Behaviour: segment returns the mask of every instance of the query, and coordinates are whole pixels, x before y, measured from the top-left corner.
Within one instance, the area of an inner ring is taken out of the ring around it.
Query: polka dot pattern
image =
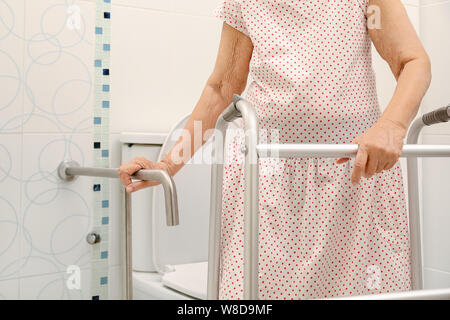
[[[353,160],[341,165],[335,164],[336,159],[314,158],[259,159],[260,170],[259,299],[306,299],[402,291],[410,289],[410,259],[406,204],[400,164],[368,179],[363,178],[359,186],[352,186],[350,179],[354,164]],[[365,15],[368,0],[225,0],[216,11],[216,16],[251,38],[254,50],[250,66],[250,82],[244,96],[256,109],[261,131],[268,134],[265,143],[324,143],[337,144],[348,143],[371,127],[380,116]],[[227,146],[228,162],[224,165],[220,286],[219,298],[224,299],[241,299],[243,291],[243,239],[244,178],[240,151],[243,145],[243,135],[237,135]]]

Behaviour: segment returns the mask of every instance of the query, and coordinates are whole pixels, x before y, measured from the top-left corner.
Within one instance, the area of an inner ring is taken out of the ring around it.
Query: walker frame
[[[228,124],[237,118],[243,119],[245,133],[245,150],[244,172],[245,177],[244,206],[244,268],[243,299],[248,300],[258,299],[258,259],[259,255],[258,230],[258,207],[259,177],[258,158],[266,157],[276,152],[278,158],[289,157],[320,157],[329,158],[352,157],[356,155],[358,146],[354,144],[258,144],[259,127],[255,110],[249,102],[235,94],[234,100],[218,118],[214,135],[213,150],[209,239],[208,268],[208,280],[207,299],[218,299],[219,293],[220,250],[221,230],[222,198],[223,159],[223,146],[218,150],[216,140],[225,138]],[[423,127],[442,122],[447,122],[450,118],[450,105],[425,114],[416,119],[412,124],[408,133],[406,144],[403,148],[402,157],[407,157],[408,194],[409,214],[409,228],[411,252],[411,269],[412,291],[388,294],[350,297],[364,299],[450,299],[450,289],[423,290],[423,279],[421,233],[421,221],[419,203],[418,168],[417,157],[450,157],[450,145],[417,145],[419,134]]]

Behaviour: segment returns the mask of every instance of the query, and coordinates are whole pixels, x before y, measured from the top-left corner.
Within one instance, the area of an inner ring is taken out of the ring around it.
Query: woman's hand
[[[375,174],[391,168],[394,166],[401,154],[403,145],[403,140],[406,134],[406,129],[400,124],[388,119],[380,118],[378,122],[365,133],[355,139],[352,143],[356,143],[359,145],[357,154],[355,159],[354,168],[351,179],[353,185],[358,185],[362,176],[369,178]],[[351,159],[345,158],[341,158],[336,161],[339,165]]]
[[[152,186],[158,185],[159,182],[150,180],[146,181],[140,181],[132,182],[131,177],[133,174],[142,169],[159,170],[164,170],[169,172],[169,165],[165,162],[154,162],[150,161],[145,158],[141,157],[136,157],[132,161],[122,164],[118,170],[120,179],[122,183],[126,188],[126,192],[131,193],[138,190]]]

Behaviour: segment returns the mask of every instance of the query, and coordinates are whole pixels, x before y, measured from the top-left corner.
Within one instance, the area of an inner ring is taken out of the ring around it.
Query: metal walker
[[[245,137],[245,155],[244,170],[245,174],[244,213],[244,280],[243,289],[244,299],[258,299],[258,259],[259,255],[258,232],[258,188],[259,181],[258,158],[273,157],[274,152],[279,157],[323,157],[327,158],[352,157],[356,155],[358,146],[354,144],[343,145],[331,144],[258,144],[258,123],[255,111],[251,104],[236,94],[234,100],[219,117],[216,123],[216,129],[214,139],[224,139],[228,124],[236,118],[242,118],[244,123]],[[385,299],[439,298],[450,298],[450,289],[423,291],[421,232],[419,201],[417,157],[450,157],[450,145],[417,145],[419,134],[423,127],[442,122],[447,122],[450,118],[450,105],[426,114],[413,122],[408,133],[407,143],[403,148],[402,157],[407,157],[408,179],[409,225],[410,234],[412,286],[413,290],[422,290],[415,292],[387,294],[378,296]],[[208,268],[208,288],[207,295],[208,299],[218,299],[219,287],[219,266],[221,227],[223,163],[223,149],[214,148],[213,155],[212,176]]]

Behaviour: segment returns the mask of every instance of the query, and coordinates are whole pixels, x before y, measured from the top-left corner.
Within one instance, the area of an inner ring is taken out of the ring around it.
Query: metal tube
[[[236,107],[240,112],[244,121],[245,141],[245,159],[244,170],[245,174],[244,211],[244,294],[243,298],[246,300],[254,300],[258,299],[259,264],[259,179],[258,156],[257,151],[259,128],[256,114],[254,109],[250,103],[243,99],[236,101]]]
[[[217,300],[219,296],[219,279],[220,257],[221,222],[222,196],[223,163],[220,158],[223,154],[223,148],[219,149],[216,145],[213,149],[212,159],[213,159],[211,175],[211,191],[210,214],[209,227],[208,270],[207,293],[207,300]],[[217,122],[214,137],[214,144],[218,143],[216,139],[222,139],[218,136],[218,132],[224,132],[226,127],[226,122],[221,115]]]
[[[422,227],[420,212],[419,178],[418,175],[418,158],[407,158],[408,199],[408,203],[409,219],[408,219],[410,239],[411,261],[411,284],[412,290],[418,290],[423,289],[423,273],[422,250]],[[408,133],[407,142],[409,144],[417,144],[420,132],[425,125],[422,118],[417,118],[411,125]]]
[[[223,158],[225,136],[228,123],[239,117],[240,114],[235,107],[233,102],[219,117],[216,124],[213,140],[213,146],[211,180],[211,196],[210,209],[209,232],[208,271],[207,294],[207,299],[216,301],[219,297],[219,281],[220,259],[221,222],[222,208],[222,191],[223,169],[224,156]]]
[[[133,284],[132,271],[133,273],[132,266],[132,208],[131,203],[132,199],[131,194],[125,192],[125,234],[126,232],[125,241],[125,259],[126,263],[125,268],[126,277],[125,275],[126,285],[125,283],[126,291],[126,300],[133,300]]]
[[[172,177],[166,172],[162,170],[140,170],[130,178],[140,180],[151,180],[160,182],[163,188],[165,196],[166,222],[168,226],[175,226],[179,224],[178,205],[176,187]],[[119,178],[118,173],[118,169],[110,168],[96,168],[72,166],[67,165],[71,161],[65,161],[59,165],[64,167],[61,169],[57,169],[63,171],[65,175],[69,178],[77,176],[89,176],[100,177]]]
[[[328,158],[341,157],[353,157],[357,154],[358,145],[354,144],[345,144],[341,145],[335,144],[262,144],[257,146],[257,150],[259,157],[263,158],[270,157],[277,157],[281,158],[290,157],[324,157]],[[450,157],[450,145],[414,145],[404,145],[402,155],[402,157]]]
[[[166,219],[167,226],[174,226],[179,224],[178,205],[176,188],[172,177],[166,172],[162,170],[140,170],[134,174],[131,178],[141,180],[151,180],[160,182],[163,188],[165,197]],[[125,295],[127,300],[133,300],[132,265],[132,210],[131,203],[132,199],[131,194],[125,192],[125,278]],[[118,173],[118,169],[106,168],[98,168],[80,167],[77,162],[71,160],[67,160],[60,163],[57,171],[60,178],[66,181],[70,181],[79,176],[85,176],[119,178]]]

